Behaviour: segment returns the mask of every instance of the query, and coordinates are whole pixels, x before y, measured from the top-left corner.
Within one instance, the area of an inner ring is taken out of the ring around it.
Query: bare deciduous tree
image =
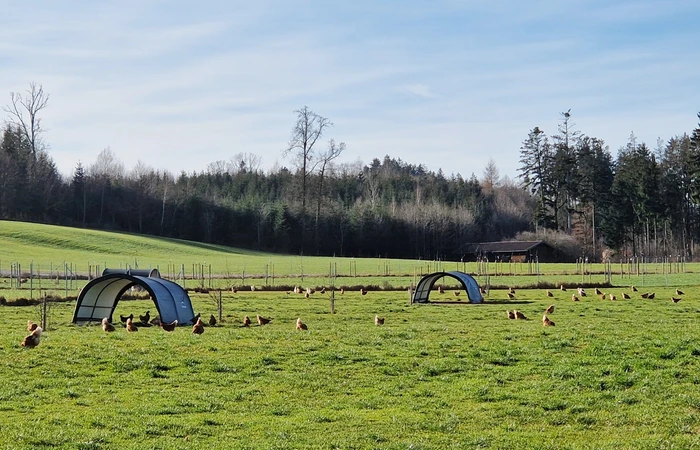
[[[29,88],[24,95],[14,92],[10,93],[11,104],[4,107],[4,111],[10,114],[9,122],[21,129],[29,143],[32,155],[36,161],[37,150],[41,150],[40,134],[44,131],[41,127],[41,119],[38,114],[47,107],[49,95],[44,92],[42,85],[31,82]]]

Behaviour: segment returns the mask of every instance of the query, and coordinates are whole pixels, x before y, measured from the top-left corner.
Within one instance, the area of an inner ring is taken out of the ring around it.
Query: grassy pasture
[[[493,299],[484,305],[459,305],[450,294],[432,296],[442,304],[408,305],[404,292],[347,293],[336,298],[336,314],[330,315],[328,295],[315,294],[309,300],[282,292],[225,293],[224,323],[196,337],[184,326],[169,334],[153,327],[129,334],[122,328],[105,335],[99,327],[70,325],[73,303],[59,303],[51,309],[52,326],[36,349],[19,348],[27,319],[37,319],[37,307],[0,307],[0,449],[62,448],[94,449],[120,448],[167,449],[205,448],[432,449],[439,448],[540,449],[614,448],[645,449],[697,447],[700,443],[700,303],[697,292],[688,292],[679,304],[671,303],[672,288],[658,288],[656,300],[605,301],[590,296],[575,304],[569,292],[553,291],[554,298],[547,298],[544,290],[517,290],[515,301],[505,302],[505,291],[492,292]],[[153,307],[149,300],[121,301],[115,314],[142,314]],[[209,295],[192,295],[195,310],[207,317],[216,309]],[[239,327],[242,316],[259,314],[275,319],[267,326]],[[555,304],[554,327],[542,328],[540,315],[549,304]],[[507,320],[505,309],[521,309],[531,321]],[[309,326],[308,332],[295,332],[294,321],[300,316]],[[375,313],[387,317],[384,328],[372,325]]]

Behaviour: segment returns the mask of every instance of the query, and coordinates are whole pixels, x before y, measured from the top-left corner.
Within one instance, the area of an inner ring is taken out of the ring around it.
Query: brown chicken
[[[115,331],[115,327],[110,323],[107,317],[106,317],[102,319],[102,328],[104,332],[111,332]]]
[[[630,295],[626,293],[623,292],[623,299],[631,299]]]
[[[553,297],[553,293],[551,291],[547,290],[546,293],[547,297]]]
[[[375,315],[375,317],[374,321],[376,326],[380,326],[384,324],[385,320],[385,318],[383,317],[380,318],[378,315]]]
[[[577,302],[579,301],[578,295],[577,297],[575,294],[572,294],[572,301]]]
[[[606,295],[605,293],[601,293],[599,294],[601,299],[604,300],[605,300],[607,296]]]
[[[641,295],[642,298],[647,299],[649,295],[649,293],[647,292],[643,293]]]
[[[442,294],[446,293],[445,292],[442,286],[438,286],[438,293]]]
[[[178,320],[177,319],[170,323],[164,323],[161,321],[160,325],[162,329],[166,331],[171,332],[175,330],[178,324]]]
[[[508,319],[514,320],[516,318],[515,313],[514,311],[507,310],[507,313]]]
[[[340,290],[340,294],[343,295],[344,293],[344,288],[341,288]]]
[[[150,311],[147,311],[145,315],[139,315],[140,322],[145,325],[149,324],[150,320]]]
[[[647,297],[649,299],[654,299],[655,297],[655,293],[649,293]]]
[[[305,293],[304,295],[307,300],[308,298],[309,300],[310,296],[309,292],[305,292]]]
[[[586,297],[587,294],[586,293],[584,288],[579,287],[577,290],[580,297]]]
[[[201,315],[201,313],[197,313],[190,321],[193,325],[194,324],[200,319]]]
[[[596,295],[600,295],[603,293],[596,287],[594,290],[594,291]]]
[[[453,291],[453,295],[456,297],[458,297],[460,295],[460,291]]]
[[[204,333],[204,326],[202,322],[200,318],[202,317],[198,318],[196,323],[193,325],[192,332],[194,334],[200,335]]]
[[[631,290],[634,292],[638,292],[638,290],[635,286],[631,286]]]
[[[615,301],[616,300],[616,296],[613,294],[609,294],[609,297],[611,301]]]
[[[216,317],[212,314],[209,319],[209,326],[216,326],[217,322],[217,321]]]
[[[39,325],[30,320],[28,320],[27,323],[27,331],[30,332],[34,331],[38,326]]]
[[[567,291],[566,287],[562,284],[560,286],[560,290],[565,292]]]
[[[507,295],[509,299],[513,299],[515,298],[515,294],[514,293],[508,292]]]
[[[515,289],[511,287],[509,289],[509,293],[514,294],[515,294]]]
[[[521,320],[527,320],[527,317],[521,312],[517,310],[514,310],[515,318]]]
[[[249,317],[247,316],[245,316],[243,322],[243,326],[245,327],[249,327],[251,323],[251,321]]]
[[[25,337],[21,344],[22,348],[23,347],[33,348],[39,345],[42,332],[43,331],[41,327],[37,326],[29,335]]]
[[[680,298],[672,297],[672,298],[673,303],[677,303],[682,299]]]
[[[133,322],[132,318],[127,318],[126,324],[126,328],[128,332],[134,332],[138,331],[138,329],[133,323]]]
[[[554,312],[555,306],[556,305],[550,305],[545,311],[546,314],[552,314]]]
[[[363,288],[361,288],[360,291],[361,295],[367,295],[368,291]]]
[[[684,292],[678,289],[675,290],[676,295],[680,296],[685,294],[684,293]]]
[[[555,323],[549,319],[546,315],[543,315],[543,320],[542,318],[543,324],[543,326],[555,326]]]
[[[269,318],[265,318],[259,315],[257,315],[257,320],[260,326],[262,326],[268,324],[273,319]]]
[[[302,322],[300,318],[298,318],[296,322],[296,330],[306,330],[308,329],[307,325]]]

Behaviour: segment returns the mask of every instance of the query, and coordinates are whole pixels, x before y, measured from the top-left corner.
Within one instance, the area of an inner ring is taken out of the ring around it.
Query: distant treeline
[[[18,220],[150,234],[232,246],[309,255],[366,256],[460,259],[463,243],[509,237],[530,227],[535,204],[530,194],[510,183],[479,182],[475,176],[465,180],[459,175],[447,176],[387,156],[368,165],[359,163],[330,165],[321,173],[311,171],[303,181],[299,171],[282,167],[265,173],[258,168],[259,156],[239,153],[229,162],[214,162],[202,173],[181,173],[177,176],[139,164],[128,172],[110,149],[102,150],[94,164],[86,167],[78,163],[70,180],[61,176],[49,154],[43,150],[32,151],[20,128],[6,125],[0,143],[0,219]]]

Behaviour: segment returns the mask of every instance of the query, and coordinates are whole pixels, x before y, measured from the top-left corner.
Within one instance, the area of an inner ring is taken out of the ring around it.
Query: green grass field
[[[450,293],[431,293],[432,305],[410,305],[407,292],[373,291],[362,297],[356,290],[337,296],[333,315],[328,294],[315,294],[309,299],[282,291],[224,291],[223,322],[197,337],[184,326],[171,333],[149,326],[131,334],[121,327],[107,335],[100,327],[71,325],[75,301],[51,304],[48,329],[35,350],[19,347],[26,333],[26,320],[39,320],[38,306],[0,306],[0,449],[204,449],[659,449],[700,448],[700,290],[690,263],[683,273],[650,272],[637,276],[613,276],[613,286],[602,289],[621,300],[623,291],[632,295],[632,300],[605,301],[592,295],[572,303],[572,290],[553,289],[550,299],[543,289],[517,289],[514,300],[507,299],[505,288],[492,290],[480,306],[463,303]],[[117,249],[130,245],[145,261],[184,255],[195,259],[296,260],[293,256],[272,256],[145,237],[0,222],[0,245],[3,261],[34,261],[37,265],[61,258],[89,261],[123,256]],[[575,275],[576,265],[543,265],[540,276],[510,270],[489,278],[492,285],[530,286],[539,283],[596,284],[600,275]],[[412,281],[413,275],[383,277],[371,272],[378,260],[357,260],[358,277],[338,278],[339,284],[354,285]],[[333,259],[304,258],[305,281],[290,274],[289,284],[324,285],[329,279],[321,274]],[[113,317],[156,309],[150,300],[121,300]],[[208,318],[217,308],[211,295],[190,293],[195,311]],[[63,280],[42,279],[32,292],[63,296]],[[29,297],[26,282],[20,289],[3,279],[0,294],[8,299]],[[240,327],[243,316],[273,317],[270,325]],[[542,327],[543,310],[554,303],[553,327]],[[506,310],[520,309],[530,320],[508,320]],[[677,285],[686,292],[679,303],[670,301]],[[298,316],[309,326],[309,331],[294,331]],[[375,313],[387,318],[383,328],[373,325]],[[654,301],[640,298],[643,290],[657,293]],[[311,277],[309,267],[317,267],[321,276]],[[75,294],[83,280],[76,280],[70,291]],[[640,286],[640,292],[632,293],[631,284]],[[222,278],[214,283],[233,283]]]
[[[405,293],[348,293],[335,299],[336,314],[330,315],[328,295],[316,294],[310,299],[278,292],[224,294],[224,322],[195,337],[186,326],[170,334],[152,326],[130,334],[120,327],[109,335],[96,326],[70,325],[73,303],[57,304],[50,311],[50,327],[35,350],[19,347],[28,319],[38,319],[36,307],[0,307],[0,361],[0,449],[61,448],[97,449],[102,448],[184,449],[189,448],[316,448],[320,449],[563,448],[692,448],[700,445],[700,305],[697,292],[687,293],[678,305],[669,301],[673,290],[657,290],[656,300],[606,301],[590,297],[574,304],[568,292],[554,291],[555,298],[547,298],[542,290],[517,291],[512,303],[495,299],[483,305],[455,304],[409,305]],[[115,314],[141,314],[154,307],[149,300],[121,301]],[[193,295],[194,309],[208,318],[216,306],[208,295]],[[273,317],[271,325],[240,327],[243,315]],[[553,303],[555,327],[542,327],[542,311]],[[531,320],[508,320],[505,311],[517,307]],[[300,316],[310,330],[298,333],[293,325]],[[387,318],[383,328],[372,324],[375,313]],[[495,298],[506,297],[504,292],[493,292]]]

